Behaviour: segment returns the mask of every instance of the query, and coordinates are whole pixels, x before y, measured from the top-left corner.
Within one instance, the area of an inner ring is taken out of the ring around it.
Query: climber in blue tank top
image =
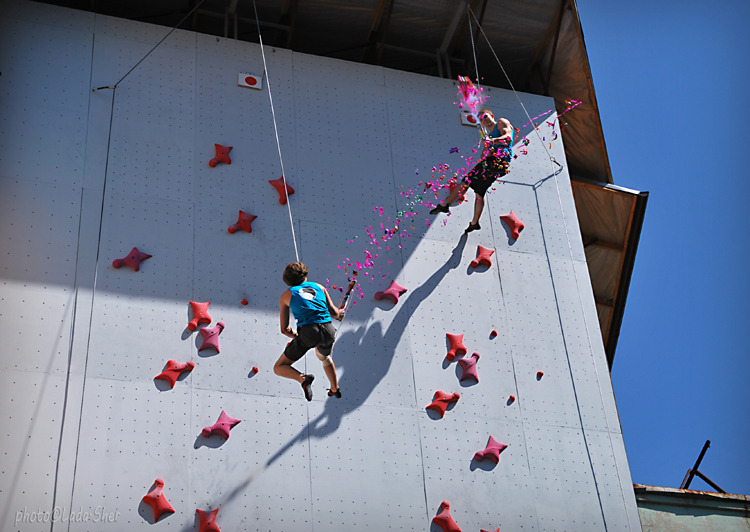
[[[331,386],[327,396],[342,398],[338,384],[335,366],[330,355],[335,339],[336,331],[331,322],[331,316],[341,321],[346,313],[334,305],[326,289],[317,283],[307,281],[308,269],[302,262],[295,262],[287,265],[284,271],[283,280],[290,288],[282,293],[280,300],[280,325],[282,334],[292,339],[274,366],[274,371],[277,375],[300,382],[307,400],[311,401],[313,396],[312,389],[313,375],[300,373],[291,365],[302,358],[309,349],[315,348],[317,356],[322,362]],[[297,332],[289,326],[290,308],[297,322]]]

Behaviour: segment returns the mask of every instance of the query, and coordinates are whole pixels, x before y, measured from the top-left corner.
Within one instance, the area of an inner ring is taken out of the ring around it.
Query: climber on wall
[[[292,339],[274,366],[274,371],[277,375],[300,382],[307,400],[311,401],[313,397],[312,386],[314,375],[305,375],[293,368],[292,364],[302,358],[309,349],[315,348],[318,359],[322,361],[325,372],[330,382],[329,396],[342,397],[338,384],[335,366],[330,356],[335,338],[336,332],[331,322],[331,316],[341,321],[346,313],[334,305],[326,289],[319,284],[307,281],[308,269],[301,261],[287,264],[283,274],[283,280],[290,288],[282,293],[280,300],[280,321],[281,333]],[[289,326],[289,314],[290,308],[296,319],[298,328],[296,332]]]
[[[468,186],[475,191],[475,198],[474,215],[465,233],[467,233],[480,229],[479,220],[484,207],[484,196],[486,192],[496,179],[503,176],[507,173],[512,154],[513,127],[507,119],[501,118],[496,121],[492,112],[487,109],[482,109],[479,113],[480,122],[484,132],[484,141],[485,148],[479,162],[463,179],[463,184],[453,189],[446,199],[431,210],[429,214],[448,213],[450,205],[466,192]]]

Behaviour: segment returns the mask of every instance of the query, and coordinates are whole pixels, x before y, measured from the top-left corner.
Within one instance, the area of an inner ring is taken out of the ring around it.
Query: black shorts
[[[297,335],[287,346],[284,352],[285,356],[292,361],[296,361],[302,358],[309,349],[316,348],[323,357],[330,355],[335,340],[336,330],[331,322],[321,323],[307,324],[303,325],[298,328]]]
[[[492,156],[488,156],[474,167],[463,179],[478,196],[484,197],[487,191],[497,178],[506,175],[509,165],[509,161]]]

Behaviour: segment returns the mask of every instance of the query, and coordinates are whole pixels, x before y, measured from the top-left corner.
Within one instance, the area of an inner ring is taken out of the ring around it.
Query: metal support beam
[[[394,0],[391,0],[389,6],[387,15],[385,25],[383,32],[377,59],[377,64],[380,65],[382,64],[382,56],[385,46],[385,41],[392,13],[393,8]]]
[[[461,20],[465,9],[465,3],[460,2],[447,29],[440,47],[439,50],[442,54],[446,53],[456,32],[456,31]]]
[[[689,486],[692,481],[699,466],[707,450],[710,446],[710,440],[706,440],[701,452],[693,468],[688,470],[687,474],[680,487],[680,489],[689,489]]]
[[[583,235],[584,248],[591,246],[607,249],[619,252],[622,252],[624,249],[624,244],[620,244],[615,242],[605,241],[594,237],[590,237]]]
[[[286,45],[286,49],[291,49],[292,45],[293,32],[299,1],[300,0],[295,0],[292,7],[291,20],[290,18],[289,28]]]

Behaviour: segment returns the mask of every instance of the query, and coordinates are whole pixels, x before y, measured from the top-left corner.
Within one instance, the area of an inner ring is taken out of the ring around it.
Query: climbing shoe
[[[329,388],[327,395],[329,396],[327,397],[332,397],[341,398],[342,396],[340,388],[335,392],[332,392]]]
[[[305,375],[305,378],[301,385],[303,389],[307,401],[312,401],[313,398],[312,383],[314,379],[314,375]]]
[[[440,204],[439,203],[436,207],[429,211],[429,214],[434,215],[440,213],[449,213],[450,211],[449,206]]]
[[[465,231],[466,235],[467,234],[473,231],[481,229],[479,223],[473,224],[471,222]]]

